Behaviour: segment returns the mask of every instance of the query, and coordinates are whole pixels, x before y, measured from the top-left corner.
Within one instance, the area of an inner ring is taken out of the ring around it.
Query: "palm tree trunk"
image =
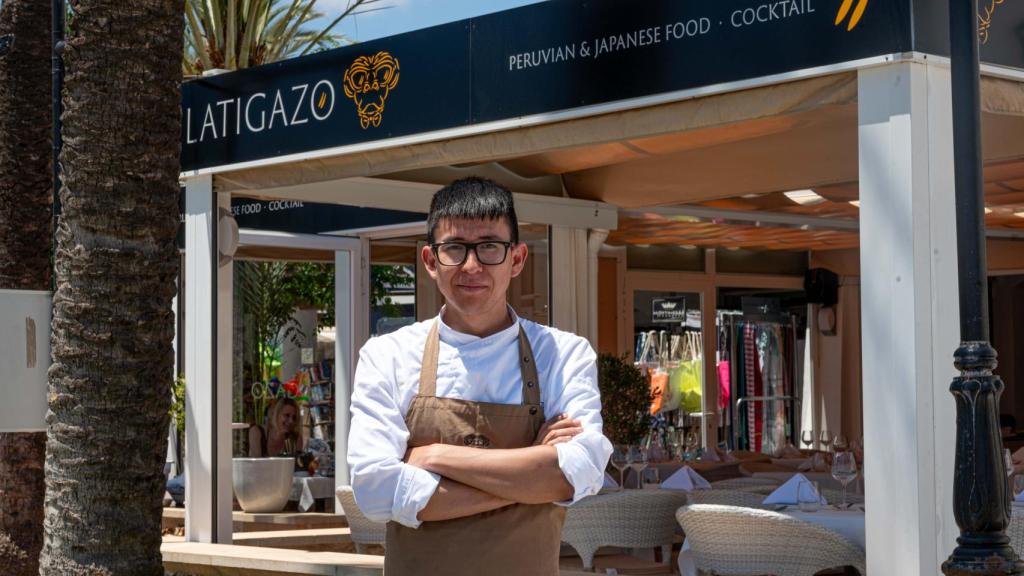
[[[180,139],[180,78],[183,30],[183,0],[79,0],[74,5],[65,55],[66,78],[64,89],[62,214],[57,231],[56,290],[54,295],[46,471],[45,533],[40,572],[45,576],[74,576],[92,574],[163,576],[160,529],[173,352],[174,323],[171,306],[177,270],[178,183]]]
[[[15,33],[15,40],[10,52],[0,60],[0,288],[20,290],[48,290],[50,286],[51,174],[51,154],[50,3],[42,0],[4,0],[0,13],[0,35]]]
[[[51,207],[52,185],[51,181],[50,32],[50,2],[38,0],[5,0],[0,7],[0,36],[14,33],[15,41],[10,52],[0,59],[0,288],[19,290],[48,290],[50,286]],[[6,567],[4,573],[18,576],[38,575],[38,557],[42,545],[43,517],[45,433],[0,433],[0,566]]]

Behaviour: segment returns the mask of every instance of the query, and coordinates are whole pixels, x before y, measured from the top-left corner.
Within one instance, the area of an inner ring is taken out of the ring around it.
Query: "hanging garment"
[[[730,405],[730,384],[731,380],[730,369],[730,364],[728,360],[722,360],[717,364],[718,385],[719,389],[718,406],[719,410],[725,411]]]
[[[757,396],[756,384],[757,378],[756,332],[754,325],[746,324],[743,331],[743,349],[744,353],[746,390],[744,395],[750,397]],[[750,449],[756,451],[757,439],[759,434],[755,433],[759,428],[757,424],[757,412],[755,403],[747,401],[746,406],[747,430],[747,441]]]

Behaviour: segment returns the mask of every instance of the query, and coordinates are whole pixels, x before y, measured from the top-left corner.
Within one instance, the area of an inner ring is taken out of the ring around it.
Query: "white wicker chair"
[[[676,516],[686,535],[698,571],[723,576],[748,576],[770,574],[777,576],[812,576],[822,570],[844,566],[854,566],[863,576],[866,572],[864,551],[832,530],[782,514],[765,510],[713,505],[689,505],[678,509]]]
[[[766,495],[770,494],[781,485],[777,480],[769,478],[749,477],[740,477],[711,483],[712,488],[716,490],[736,490]]]
[[[768,509],[775,506],[767,506],[763,505],[763,501],[766,496],[758,493],[738,490],[728,490],[716,488],[709,490],[696,490],[688,493],[688,504],[710,504],[754,508]]]
[[[350,486],[337,487],[336,493],[345,514],[351,533],[351,538],[356,548],[357,553],[366,553],[366,546],[370,544],[377,544],[384,545],[386,537],[386,524],[375,522],[367,518],[359,509]]]
[[[581,557],[585,571],[593,570],[593,556],[601,546],[612,546],[628,548],[649,548],[662,547],[663,564],[670,564],[671,546],[676,527],[675,510],[687,502],[686,493],[663,490],[625,490],[620,492],[593,496],[581,500],[568,508],[565,523],[562,532],[562,541],[573,547]]]

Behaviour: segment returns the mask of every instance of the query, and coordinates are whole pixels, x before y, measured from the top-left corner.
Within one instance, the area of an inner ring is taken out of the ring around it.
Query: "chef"
[[[518,223],[510,191],[481,177],[455,181],[433,195],[427,225],[427,244],[418,255],[446,301],[437,317],[367,341],[360,353],[355,375],[348,456],[355,499],[366,517],[387,525],[385,572],[390,576],[425,575],[460,575],[557,576],[561,532],[566,506],[600,490],[612,446],[603,434],[594,350],[584,338],[519,318],[506,300],[510,280],[523,272],[529,248],[518,240]]]

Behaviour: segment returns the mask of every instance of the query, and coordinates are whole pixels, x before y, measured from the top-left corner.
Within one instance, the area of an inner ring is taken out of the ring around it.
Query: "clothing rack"
[[[796,316],[765,310],[722,310],[717,313],[718,343],[717,367],[720,402],[725,437],[732,447],[772,453],[779,448],[779,444],[787,440],[794,444],[798,443],[797,421],[800,403],[798,382],[800,366],[796,363]]]

